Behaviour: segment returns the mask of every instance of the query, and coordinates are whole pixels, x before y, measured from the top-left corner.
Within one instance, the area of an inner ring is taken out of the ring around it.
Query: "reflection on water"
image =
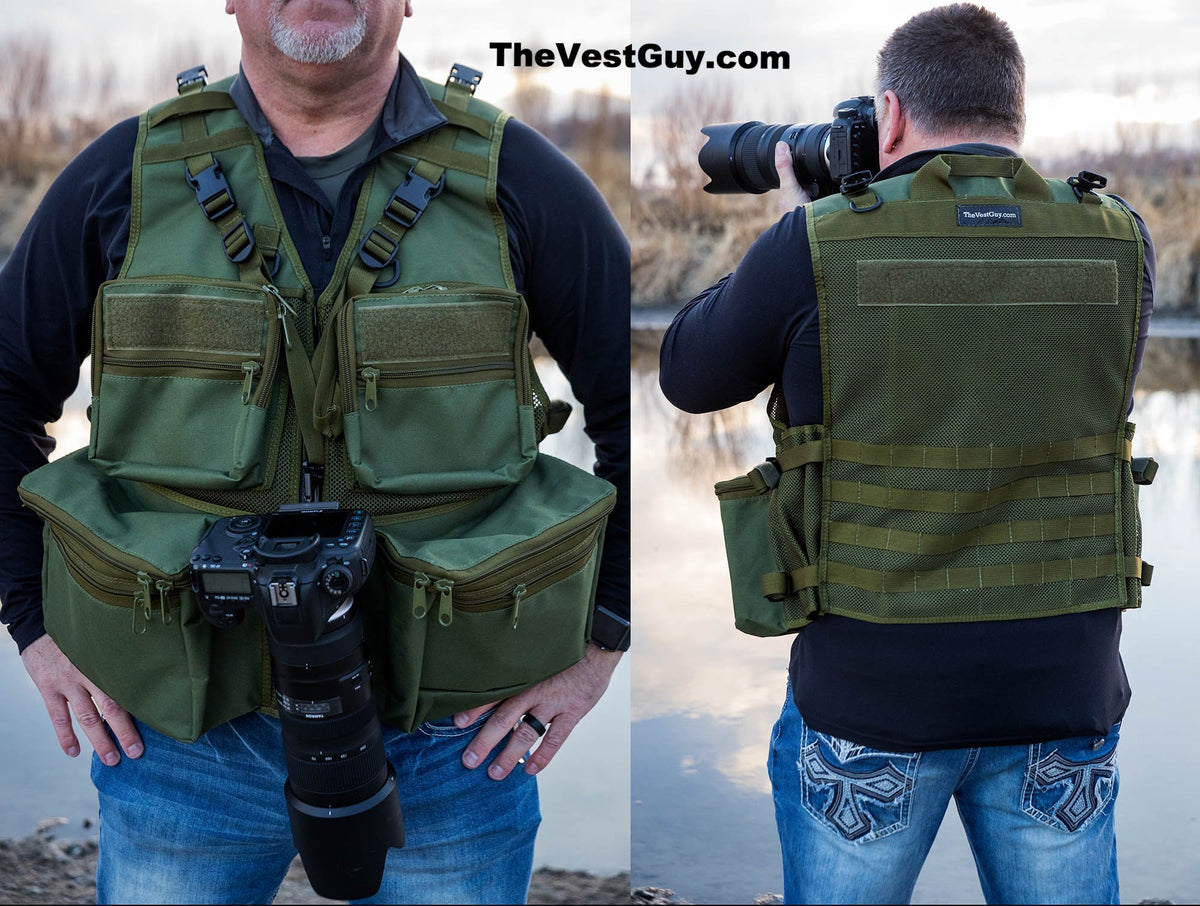
[[[623,658],[604,697],[581,723],[538,781],[543,819],[535,850],[535,865],[609,875],[629,870],[630,844],[629,840],[630,658]],[[7,739],[21,738],[21,745],[8,748],[0,774],[0,837],[29,835],[38,821],[51,815],[68,816],[72,824],[61,831],[63,836],[87,837],[78,822],[96,815],[96,797],[87,773],[91,749],[81,733],[84,754],[73,761],[60,753],[40,698],[11,645],[0,647],[0,684],[8,693],[0,699],[0,726],[6,727]],[[543,442],[541,450],[590,470],[594,457],[590,442],[582,430],[582,409],[572,398],[566,381],[551,361],[537,361],[538,371],[551,397],[570,401],[576,409],[564,430]],[[69,402],[63,418],[51,428],[58,441],[56,457],[88,444],[89,424],[84,413],[88,400],[88,374],[86,364],[78,391]]]
[[[694,903],[752,902],[756,894],[783,889],[766,762],[767,743],[784,694],[790,638],[757,639],[734,630],[719,515],[711,484],[746,471],[773,451],[763,397],[729,412],[697,416],[677,412],[659,393],[653,340],[635,343],[635,373],[632,380],[634,466],[634,593],[638,615],[638,642],[634,665],[633,884],[669,886]],[[1200,390],[1196,374],[1195,341],[1152,340],[1135,409],[1137,455],[1155,455],[1161,467],[1154,485],[1142,491],[1145,554],[1157,569],[1141,610],[1126,615],[1122,650],[1134,697],[1122,730],[1117,828],[1124,902],[1154,897],[1194,903],[1200,894],[1200,789],[1180,779],[1180,760],[1193,760],[1200,734],[1190,716],[1200,704],[1193,649],[1200,619],[1193,607],[1195,551],[1200,540]],[[913,894],[916,903],[982,903],[970,851],[956,816],[946,819]]]

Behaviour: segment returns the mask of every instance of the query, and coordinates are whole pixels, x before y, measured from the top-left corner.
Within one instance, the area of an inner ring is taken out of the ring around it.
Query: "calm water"
[[[756,639],[734,630],[714,482],[746,471],[772,451],[762,400],[713,416],[690,416],[673,409],[660,395],[650,354],[633,378],[634,508],[634,593],[638,615],[633,714],[633,884],[667,886],[694,903],[750,903],[758,893],[782,891],[782,875],[765,762],[767,742],[783,698],[790,638]],[[1122,651],[1134,696],[1122,730],[1117,828],[1123,901],[1135,903],[1150,896],[1195,903],[1200,897],[1200,790],[1179,767],[1194,762],[1200,731],[1192,717],[1200,706],[1195,653],[1200,614],[1194,608],[1195,552],[1200,541],[1200,392],[1159,391],[1138,396],[1134,412],[1137,455],[1153,454],[1162,466],[1154,485],[1143,490],[1144,551],[1157,570],[1142,609],[1125,615]],[[971,856],[955,812],[951,808],[917,885],[914,903],[983,903]]]
[[[630,662],[623,658],[604,697],[575,731],[553,762],[539,778],[543,821],[535,852],[535,865],[608,875],[630,870],[630,783],[628,766],[630,745]],[[41,699],[10,643],[0,646],[0,712],[6,745],[0,769],[0,837],[28,835],[42,818],[59,815],[70,820],[62,835],[82,838],[95,831],[83,828],[84,819],[96,819],[96,795],[88,777],[91,748],[79,733],[85,754],[69,760],[58,747]],[[594,457],[581,427],[582,419],[578,405],[566,429],[541,445],[544,451],[589,469]],[[86,400],[86,369],[79,392],[72,399],[63,420],[56,426],[60,454],[87,444]],[[553,366],[539,361],[538,371],[552,397],[570,399],[567,383]]]

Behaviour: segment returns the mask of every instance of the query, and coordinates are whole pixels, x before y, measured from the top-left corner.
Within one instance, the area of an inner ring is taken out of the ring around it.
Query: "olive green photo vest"
[[[1133,425],[1126,421],[1141,303],[1144,249],[1134,218],[1121,204],[1065,182],[1044,180],[1020,159],[941,154],[917,172],[816,202],[808,209],[808,233],[819,298],[824,417],[821,425],[789,426],[781,392],[770,400],[777,455],[747,475],[718,485],[738,628],[754,635],[793,632],[826,613],[886,624],[1022,619],[1138,605],[1151,568],[1143,562],[1135,480],[1147,484],[1155,465],[1132,461]]]
[[[215,629],[200,614],[190,587],[189,554],[208,526],[221,515],[272,512],[318,481],[322,499],[370,511],[380,540],[375,566],[360,595],[382,719],[405,728],[513,694],[574,664],[585,653],[604,529],[616,492],[606,481],[538,451],[538,442],[566,419],[562,405],[548,400],[532,365],[527,306],[515,287],[495,182],[506,116],[453,77],[444,85],[424,84],[448,124],[382,155],[362,187],[347,245],[328,250],[336,270],[318,298],[302,267],[271,184],[261,144],[233,104],[226,82],[185,85],[180,96],[143,114],[135,153],[129,247],[119,278],[102,286],[95,301],[90,446],[31,473],[21,484],[22,499],[44,519],[44,608],[47,631],[80,669],[135,716],[176,738],[193,740],[211,726],[274,702],[262,622],[252,615],[234,630]]]

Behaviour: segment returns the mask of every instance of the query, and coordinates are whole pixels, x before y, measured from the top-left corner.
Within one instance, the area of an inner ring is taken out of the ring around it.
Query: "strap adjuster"
[[[207,219],[214,222],[235,209],[236,203],[233,193],[223,174],[219,162],[215,161],[211,166],[194,175],[185,167],[186,179],[195,192],[197,200]]]
[[[249,258],[255,247],[255,240],[243,217],[239,218],[236,224],[223,234],[222,241],[226,256],[232,263],[239,264]]]
[[[372,228],[360,245],[359,258],[367,267],[378,270],[388,266],[394,259],[400,245],[377,228]]]
[[[444,173],[435,184],[419,175],[414,168],[409,170],[404,182],[395,190],[385,209],[385,215],[406,229],[412,227],[420,219],[430,200],[440,194],[444,186]]]

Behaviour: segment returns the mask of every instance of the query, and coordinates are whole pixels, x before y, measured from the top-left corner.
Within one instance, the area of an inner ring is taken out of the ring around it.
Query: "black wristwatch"
[[[597,604],[594,610],[591,630],[590,641],[595,644],[603,650],[612,651],[628,651],[630,646],[630,621]]]

